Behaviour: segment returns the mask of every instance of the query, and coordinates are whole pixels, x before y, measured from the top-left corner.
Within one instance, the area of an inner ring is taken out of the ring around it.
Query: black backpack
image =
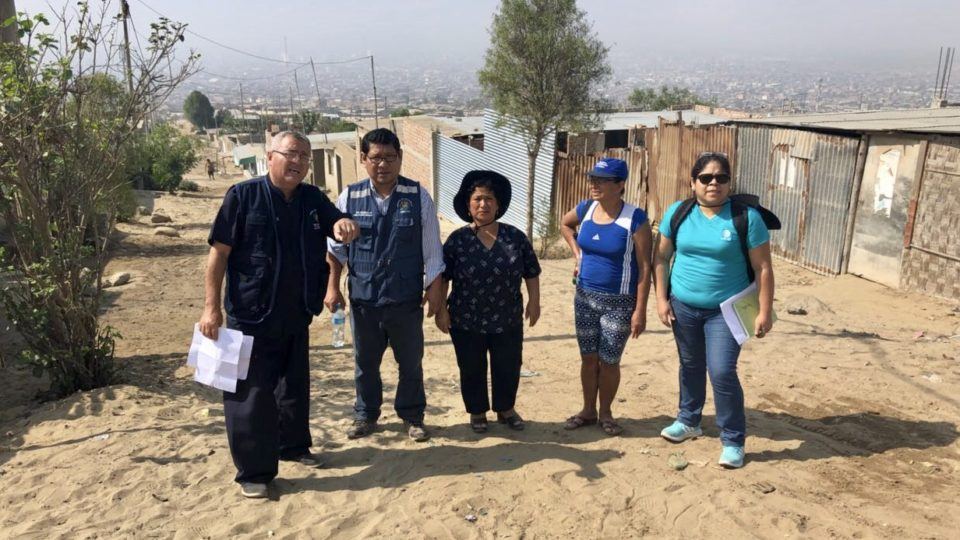
[[[734,194],[730,196],[732,220],[740,242],[741,250],[746,261],[748,280],[752,283],[756,278],[749,257],[748,238],[747,207],[751,207],[758,211],[764,223],[768,230],[781,230],[781,223],[778,217],[770,210],[760,205],[758,196],[750,194]],[[696,198],[692,197],[683,201],[673,215],[670,221],[670,229],[673,234],[675,248],[678,228],[697,204]]]

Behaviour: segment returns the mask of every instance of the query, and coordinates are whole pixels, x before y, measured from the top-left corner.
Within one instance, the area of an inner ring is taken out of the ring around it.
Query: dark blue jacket
[[[279,284],[280,266],[283,258],[279,241],[269,179],[264,175],[239,183],[231,188],[236,191],[240,206],[236,224],[239,240],[232,248],[228,261],[226,276],[226,291],[224,304],[231,323],[246,326],[261,324],[272,313],[276,299],[278,286],[302,288],[303,307],[309,315],[318,315],[322,310],[330,268],[326,261],[326,238],[332,235],[332,225],[344,216],[315,185],[303,184],[298,188],[302,211],[299,242],[304,280],[302,284]]]
[[[347,211],[361,227],[361,236],[348,247],[350,301],[380,306],[422,300],[424,264],[423,258],[420,184],[400,176],[394,192],[389,199],[387,212],[382,216],[375,201],[370,179],[348,186]]]

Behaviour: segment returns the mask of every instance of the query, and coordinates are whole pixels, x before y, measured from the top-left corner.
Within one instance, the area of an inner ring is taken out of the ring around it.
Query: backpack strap
[[[748,241],[748,206],[738,201],[732,201],[731,208],[732,220],[739,239],[740,246],[746,263],[748,280],[751,284],[755,279],[755,275],[750,261]]]
[[[670,227],[673,237],[674,246],[676,247],[677,232],[680,225],[688,216],[693,208],[696,206],[697,202],[695,197],[691,197],[682,202],[671,217],[670,223]]]

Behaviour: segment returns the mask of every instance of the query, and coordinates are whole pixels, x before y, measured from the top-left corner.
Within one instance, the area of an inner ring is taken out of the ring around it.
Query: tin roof
[[[691,110],[674,111],[670,110],[663,111],[648,111],[615,113],[603,115],[603,131],[629,129],[639,125],[647,127],[658,127],[661,116],[666,122],[676,122],[680,113],[686,125],[693,124],[706,125],[727,122],[729,118],[714,115]]]
[[[427,115],[415,115],[406,117],[380,118],[378,122],[379,126],[390,128],[390,122],[393,121],[400,125],[397,131],[402,131],[402,124],[408,122],[433,130],[439,131],[442,135],[451,138],[472,135],[483,134],[483,116],[443,117]],[[376,124],[373,119],[365,119],[358,123],[365,131],[373,130]]]
[[[848,112],[844,113],[826,113],[795,115],[752,119],[739,121],[745,123],[770,124],[775,125],[853,131],[891,131],[948,134],[960,134],[960,108],[941,108],[937,109],[922,109]]]
[[[308,135],[312,148],[319,148],[338,142],[346,142],[348,143],[356,141],[357,135],[355,131],[347,131],[343,132],[327,133],[325,137],[323,133],[312,133]]]

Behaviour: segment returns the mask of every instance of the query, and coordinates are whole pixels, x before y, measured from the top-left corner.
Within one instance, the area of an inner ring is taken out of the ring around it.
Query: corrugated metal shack
[[[955,300],[960,298],[960,136],[960,109],[921,109],[789,116],[739,122],[738,149],[739,163],[738,174],[743,190],[755,193],[784,220],[784,230],[773,234],[775,252],[806,267],[828,273],[848,272],[894,287],[918,291]]]
[[[615,157],[627,161],[630,173],[626,186],[625,201],[647,210],[653,220],[658,220],[664,208],[673,202],[690,196],[689,172],[696,157],[704,151],[722,151],[733,157],[735,145],[735,128],[719,125],[725,118],[695,110],[616,113],[605,116],[603,131],[579,134],[560,133],[554,184],[554,210],[560,217],[587,196],[588,184],[586,173],[600,157]]]
[[[771,231],[771,247],[773,254],[819,273],[841,274],[845,238],[849,217],[848,210],[856,175],[859,137],[843,136],[771,126],[741,125],[738,129],[737,139],[736,192],[758,194],[762,204],[778,215],[783,225],[780,231]]]
[[[527,171],[528,161],[525,141],[509,119],[503,119],[491,110],[486,110],[483,122],[483,150],[477,149],[467,141],[455,139],[434,131],[433,138],[434,178],[437,185],[437,206],[440,214],[456,223],[462,222],[453,210],[453,199],[466,172],[476,169],[493,170],[506,176],[512,183],[512,198],[510,206],[502,221],[524,230],[526,226],[527,190]],[[546,221],[538,216],[549,216],[553,185],[555,137],[551,135],[543,143],[537,158],[533,197],[535,221],[534,229],[535,235]]]

